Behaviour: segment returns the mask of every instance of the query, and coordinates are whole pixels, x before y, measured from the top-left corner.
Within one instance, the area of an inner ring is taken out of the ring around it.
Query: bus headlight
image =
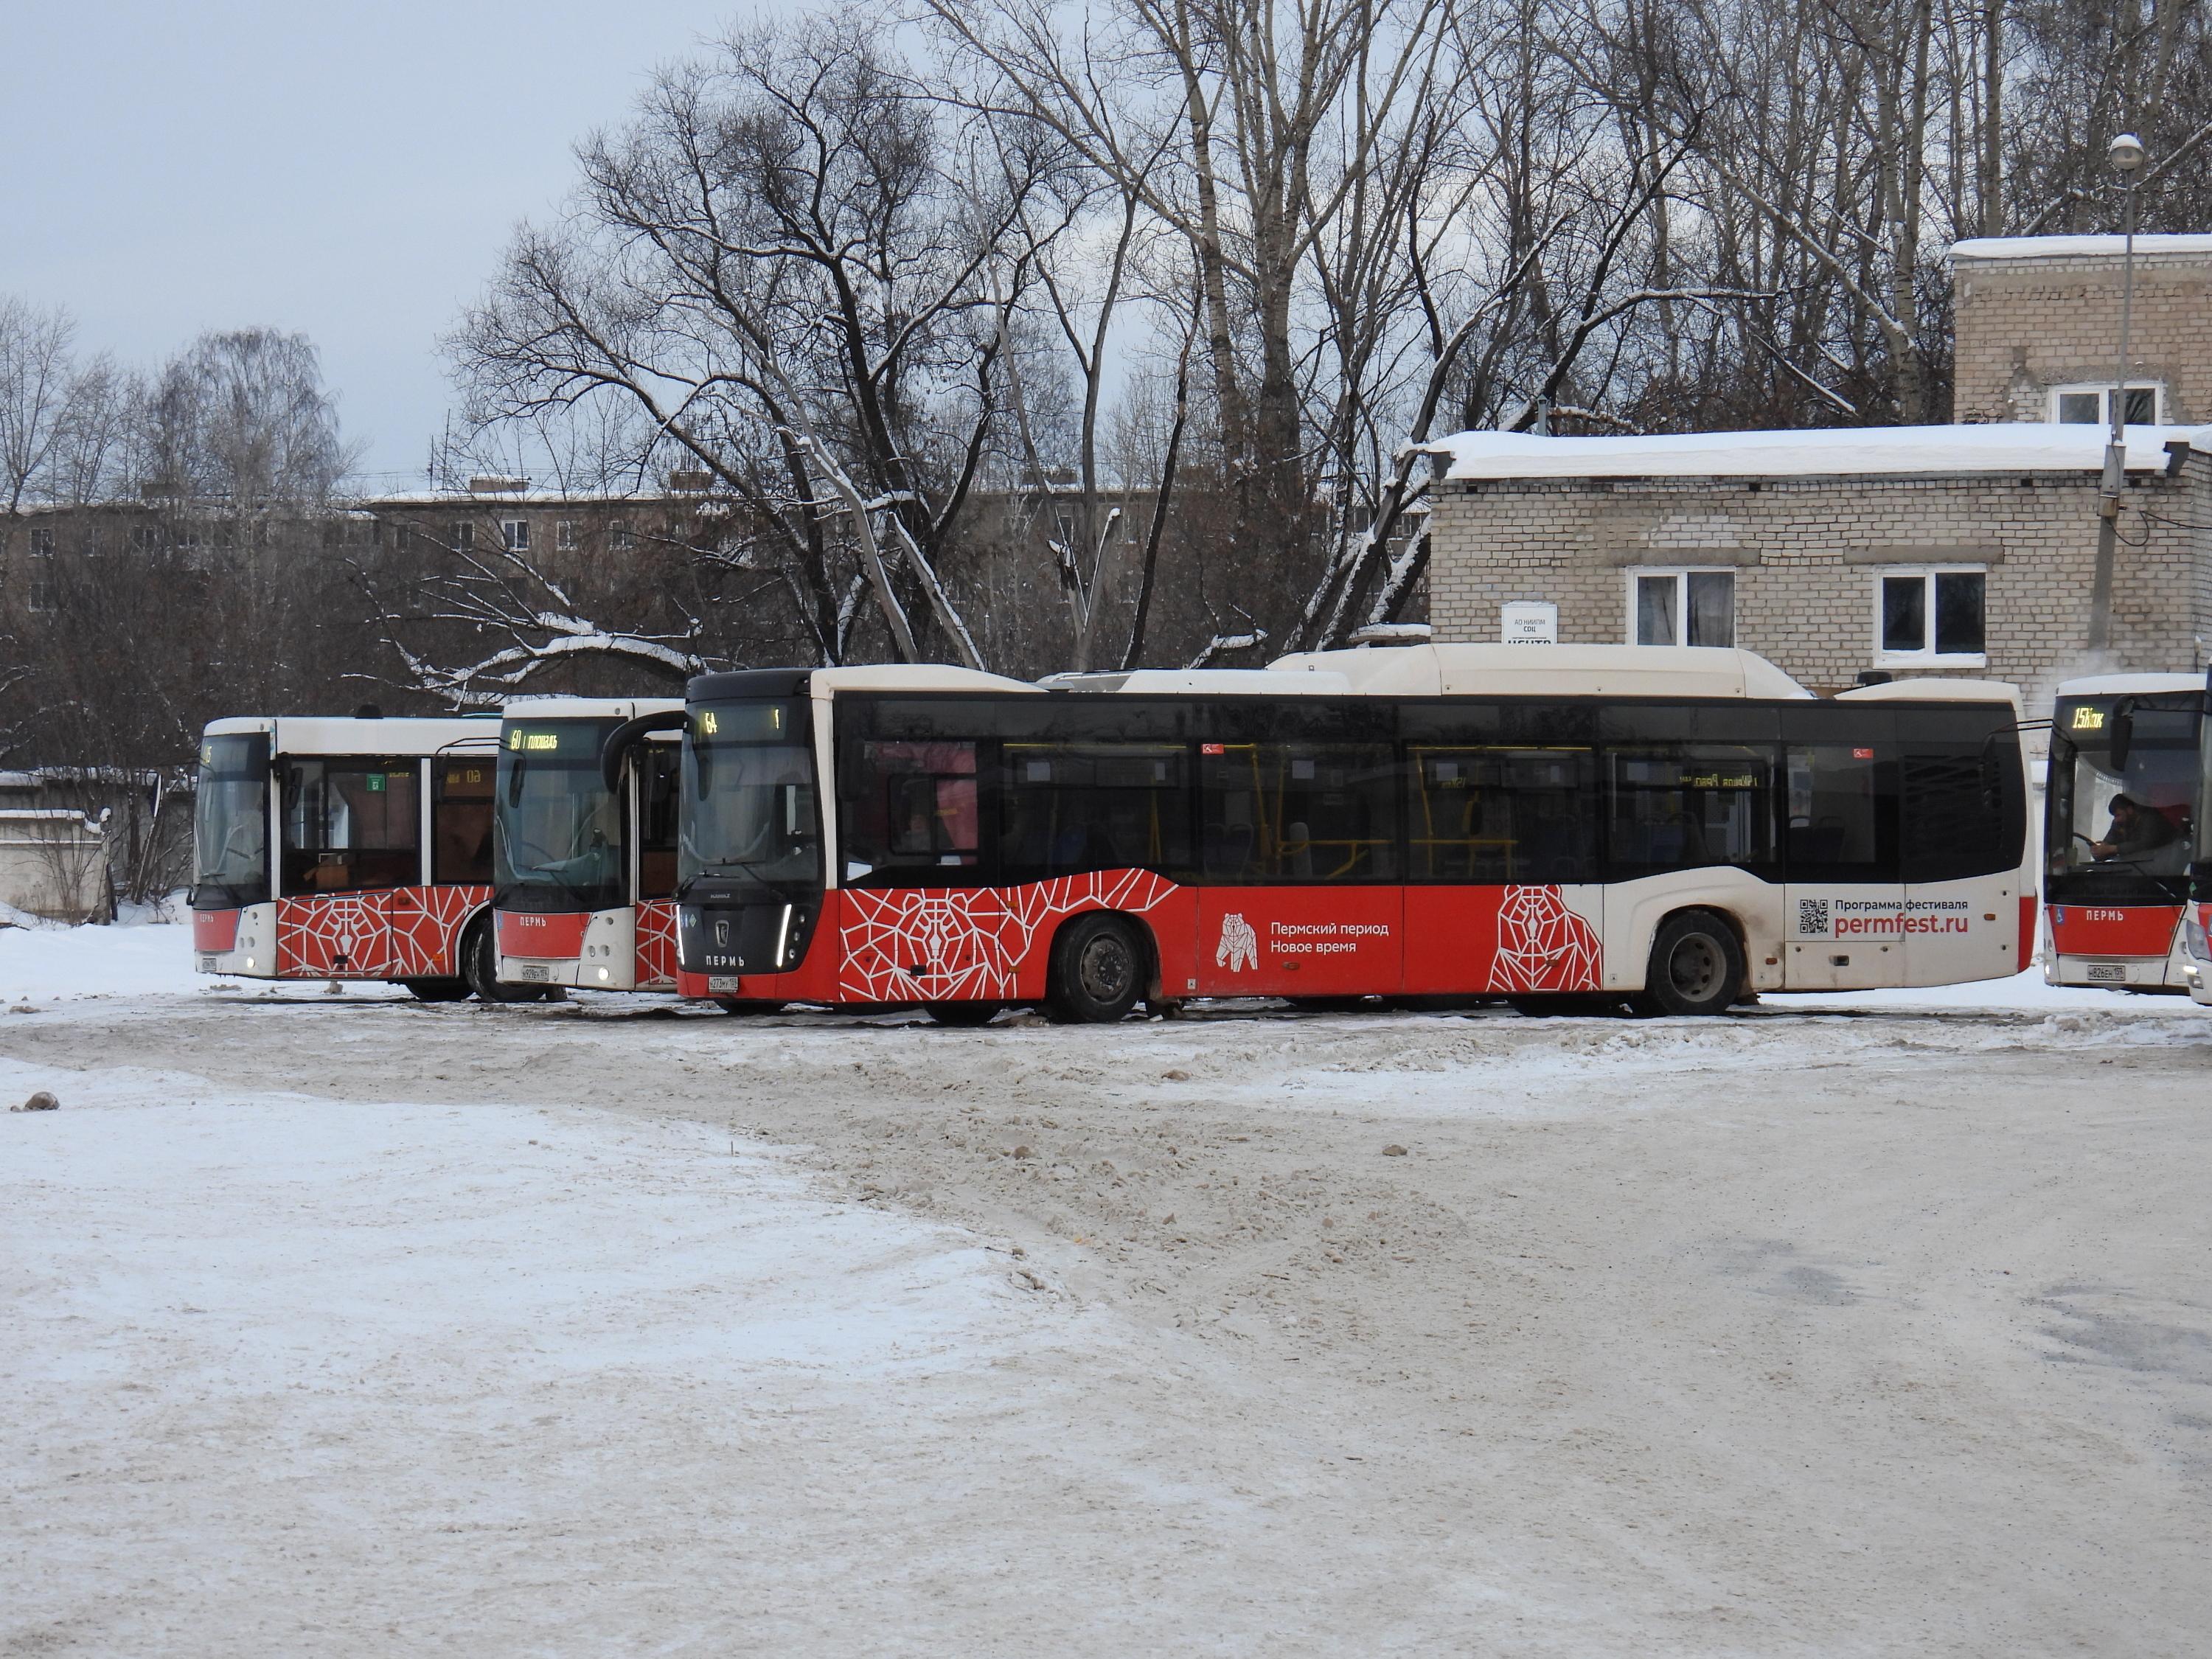
[[[2184,923],[2184,939],[2185,953],[2191,957],[2200,962],[2212,961],[2212,948],[2208,948],[2207,933],[2202,922],[2195,915],[2185,918]]]

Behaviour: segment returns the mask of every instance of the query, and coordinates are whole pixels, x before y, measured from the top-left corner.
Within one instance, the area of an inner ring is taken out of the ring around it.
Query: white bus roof
[[[2141,672],[2087,676],[2058,684],[2053,696],[2059,697],[2139,695],[2206,690],[2207,679],[2203,673]]]
[[[1316,679],[1292,681],[1270,669],[1157,669],[1120,672],[1071,672],[1048,676],[1038,684],[1050,690],[1170,695],[1323,695],[1348,693],[1353,689],[1345,676],[1329,671]]]
[[[685,706],[681,696],[654,698],[600,698],[561,696],[508,699],[502,712],[502,719],[544,720],[578,719],[632,719],[644,714],[680,711]]]
[[[1490,695],[1811,698],[1812,693],[1770,661],[1749,651],[1727,648],[1588,645],[1429,644],[1300,653],[1278,659],[1267,672],[1285,674],[1334,673],[1341,677],[1353,693],[1396,696]]]
[[[1900,678],[1876,684],[1855,687],[1838,693],[1837,701],[2002,702],[2010,705],[2017,717],[2022,706],[2020,690],[2009,682],[1983,679],[1926,677]]]
[[[909,690],[1037,691],[1041,688],[1030,683],[953,665],[915,663],[843,666],[816,670],[808,676],[809,690]]]
[[[496,744],[500,723],[494,718],[374,718],[305,716],[301,717],[238,717],[211,721],[205,728],[207,737],[265,732],[270,736],[272,752],[309,755],[430,756],[460,745],[480,744],[488,750]]]

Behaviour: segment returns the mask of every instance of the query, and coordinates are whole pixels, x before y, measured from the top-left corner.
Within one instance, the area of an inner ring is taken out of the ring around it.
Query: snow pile
[[[112,996],[196,994],[219,988],[237,992],[250,981],[217,979],[196,974],[189,924],[151,923],[137,926],[29,927],[0,929],[0,1001],[13,1003],[27,999],[41,1005],[56,1000]]]

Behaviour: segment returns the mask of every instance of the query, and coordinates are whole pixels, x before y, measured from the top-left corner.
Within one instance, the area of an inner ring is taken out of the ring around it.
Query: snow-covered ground
[[[817,1014],[738,1021],[641,998],[501,1009],[199,979],[176,926],[0,931],[0,1099],[50,1089],[63,1109],[0,1121],[0,1652],[777,1653],[2187,1653],[2212,1624],[2212,1231],[2203,1194],[2212,1013],[2182,1001],[2006,985],[1781,999],[1718,1023],[1245,1012],[1079,1031],[1014,1018],[979,1032]]]

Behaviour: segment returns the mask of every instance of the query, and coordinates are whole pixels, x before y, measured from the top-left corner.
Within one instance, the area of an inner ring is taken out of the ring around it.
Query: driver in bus
[[[2179,832],[2166,814],[2137,803],[2126,794],[2117,794],[2109,805],[2112,820],[2106,839],[2090,843],[2094,857],[2101,862],[2124,855],[2137,855],[2150,853],[2175,841]]]

